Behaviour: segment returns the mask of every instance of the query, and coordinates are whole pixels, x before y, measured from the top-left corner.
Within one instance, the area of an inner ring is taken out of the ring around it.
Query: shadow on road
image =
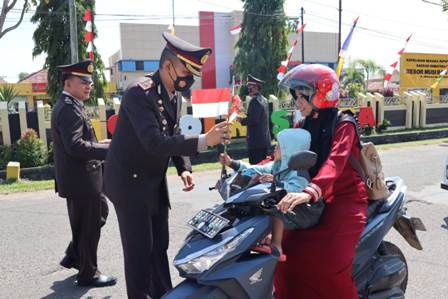
[[[84,294],[88,292],[89,288],[87,287],[78,287],[75,285],[76,275],[73,275],[63,280],[59,281],[54,281],[52,287],[51,285],[51,289],[54,292],[40,299],[49,299],[72,298],[81,298]],[[111,296],[107,296],[102,299],[107,299]],[[92,297],[87,297],[90,298]]]
[[[448,217],[446,217],[443,219],[445,222],[445,224],[442,224],[441,227],[448,230]]]

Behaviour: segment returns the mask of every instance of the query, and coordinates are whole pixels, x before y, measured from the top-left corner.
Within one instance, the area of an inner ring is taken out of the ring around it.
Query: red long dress
[[[278,264],[275,276],[275,294],[277,299],[347,299],[358,298],[355,284],[352,278],[352,263],[355,253],[355,248],[366,221],[367,203],[367,196],[364,183],[350,164],[348,159],[351,152],[359,160],[360,152],[358,145],[358,138],[354,126],[348,122],[342,122],[335,129],[330,152],[328,158],[324,163],[305,191],[315,199],[322,195],[326,204],[326,208],[318,226],[308,230],[285,231],[283,241],[283,250],[287,257],[287,261]]]

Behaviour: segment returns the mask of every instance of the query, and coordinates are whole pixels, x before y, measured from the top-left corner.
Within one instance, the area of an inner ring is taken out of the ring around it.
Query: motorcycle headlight
[[[244,231],[232,239],[205,253],[201,255],[183,263],[175,265],[183,271],[189,274],[198,274],[203,272],[209,269],[218,261],[227,254],[231,252],[248,236],[253,232],[254,228],[249,228]]]

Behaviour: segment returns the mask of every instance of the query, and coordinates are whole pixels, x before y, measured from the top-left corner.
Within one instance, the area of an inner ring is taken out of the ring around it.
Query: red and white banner
[[[229,112],[229,104],[231,97],[231,88],[219,88],[217,89],[208,89],[192,90],[191,103],[192,103],[193,117],[198,118],[215,117],[223,115],[227,115]]]
[[[83,19],[86,23],[85,29],[86,31],[84,39],[88,43],[87,46],[86,51],[89,55],[89,59],[93,61],[93,28],[91,11],[90,10],[86,10]]]

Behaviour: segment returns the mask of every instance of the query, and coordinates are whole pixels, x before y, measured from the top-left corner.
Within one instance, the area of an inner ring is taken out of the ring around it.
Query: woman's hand
[[[230,157],[227,153],[221,153],[219,157],[219,161],[222,165],[226,165],[226,166],[230,167],[231,163],[232,163],[232,159]]]
[[[257,178],[260,183],[271,182],[272,182],[274,178],[272,174],[263,174],[261,175]]]
[[[309,203],[310,199],[311,201],[311,196],[306,193],[302,192],[300,193],[289,193],[284,197],[281,200],[277,205],[277,207],[281,212],[285,213],[289,211],[291,211],[298,205],[305,203]]]

